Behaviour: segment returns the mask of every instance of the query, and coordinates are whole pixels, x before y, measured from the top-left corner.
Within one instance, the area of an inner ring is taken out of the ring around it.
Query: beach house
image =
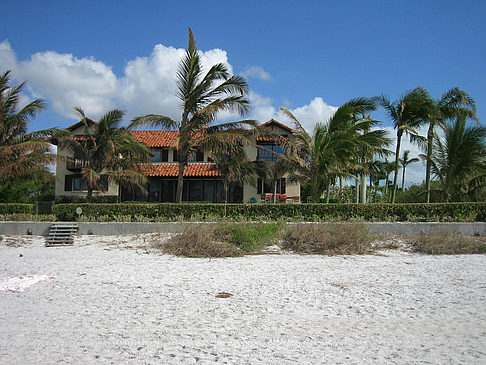
[[[106,181],[105,186],[106,192],[94,191],[93,196],[107,196],[123,201],[175,202],[175,198],[178,172],[178,157],[175,144],[179,131],[145,130],[139,130],[131,132],[138,141],[143,143],[151,149],[151,154],[148,163],[139,165],[140,170],[148,179],[147,189],[149,195],[144,195],[139,191],[120,188],[116,183]],[[220,174],[207,151],[198,150],[193,152],[189,162],[184,171],[183,201],[222,202],[223,185]],[[68,200],[74,197],[85,197],[87,192],[87,186],[82,176],[82,170],[88,162],[80,155],[75,155],[65,148],[59,146],[57,152],[59,156],[56,167],[56,185],[55,192],[57,200]],[[269,202],[275,186],[270,182],[259,178],[255,187],[249,184],[238,185],[234,183],[229,187],[228,196],[228,202],[239,203]],[[284,152],[282,146],[270,135],[255,136],[255,142],[250,146],[245,147],[247,156],[250,160],[273,161],[278,160],[278,155]],[[287,173],[277,181],[277,202],[300,202],[300,183],[289,181]],[[273,135],[277,135],[291,139],[293,130],[284,124],[272,119],[260,126],[271,131]],[[82,138],[87,132],[84,122],[78,122],[68,128],[73,138]],[[87,119],[89,128],[93,128],[96,123],[93,119]]]

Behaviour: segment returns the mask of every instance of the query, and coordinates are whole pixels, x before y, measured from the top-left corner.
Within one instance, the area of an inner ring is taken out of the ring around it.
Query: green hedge
[[[32,204],[16,203],[0,203],[0,215],[15,214],[33,214],[34,212],[34,205]]]
[[[486,203],[452,203],[430,204],[192,204],[188,203],[178,204],[171,203],[151,204],[130,204],[122,203],[120,204],[56,204],[52,209],[58,220],[69,221],[77,219],[76,208],[81,207],[83,216],[93,220],[103,217],[103,220],[118,220],[122,217],[127,220],[138,221],[142,217],[146,220],[157,221],[199,218],[224,217],[229,219],[272,220],[282,219],[311,221],[326,220],[350,220],[354,219],[372,221],[486,221]]]
[[[67,203],[86,203],[86,197],[79,196],[57,196],[55,199],[56,203],[62,204]],[[118,196],[108,195],[104,195],[100,196],[93,196],[91,199],[91,203],[117,203],[118,201]]]

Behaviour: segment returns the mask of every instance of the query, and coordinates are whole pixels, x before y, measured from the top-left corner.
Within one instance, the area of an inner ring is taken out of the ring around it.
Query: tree
[[[61,130],[54,128],[27,133],[27,123],[34,118],[38,113],[46,108],[46,103],[41,99],[37,99],[31,102],[19,109],[20,96],[25,83],[10,87],[10,70],[0,76],[0,179],[5,182],[10,180],[27,176],[36,171],[43,170],[47,165],[55,160],[55,155],[49,152],[48,138],[53,136],[63,134]]]
[[[313,201],[318,201],[332,178],[343,173],[351,165],[355,165],[359,155],[359,148],[368,147],[374,149],[382,146],[388,142],[384,130],[369,130],[377,122],[369,118],[361,118],[362,115],[375,109],[377,105],[373,99],[365,98],[355,98],[340,106],[334,115],[325,123],[317,123],[311,136],[291,112],[284,108],[280,108],[284,114],[292,120],[296,128],[292,141],[288,141],[286,147],[290,156],[289,160],[295,170],[290,177],[302,183],[309,183],[310,195]]]
[[[47,198],[48,200],[52,200],[55,192],[55,176],[46,169],[41,170],[35,170],[30,174],[3,182],[0,186],[0,202],[9,203],[34,203],[40,199]]]
[[[75,139],[68,137],[60,141],[60,145],[85,158],[85,164],[81,171],[88,188],[87,195],[87,202],[91,199],[93,190],[107,191],[109,182],[114,182],[126,186],[134,186],[144,191],[145,177],[138,171],[137,164],[148,161],[150,151],[144,144],[137,141],[127,128],[120,127],[124,111],[117,109],[113,109],[102,116],[99,121],[91,129],[83,110],[78,107],[74,108],[80,115],[85,127],[84,137]]]
[[[456,87],[457,88],[452,88],[442,95],[441,99],[434,100],[429,97],[429,112],[426,120],[429,125],[427,136],[426,161],[426,202],[430,203],[431,160],[433,151],[435,134],[435,126],[442,125],[447,121],[459,117],[460,115],[464,115],[475,120],[479,124],[475,114],[475,102],[468,94]]]
[[[393,204],[395,201],[397,187],[401,141],[403,133],[417,135],[415,128],[419,127],[424,121],[428,112],[428,96],[425,90],[419,87],[404,94],[398,99],[392,102],[384,94],[377,98],[378,101],[385,110],[386,113],[393,122],[397,131],[394,178],[392,190],[391,201]]]
[[[441,183],[441,190],[449,201],[473,200],[476,193],[486,185],[486,128],[478,126],[470,127],[466,125],[467,118],[467,114],[459,116],[454,123],[445,123],[442,128],[444,133],[444,140],[436,139],[434,145],[434,151],[431,160],[431,169],[433,174],[438,177]]]
[[[189,35],[188,46],[184,56],[180,63],[176,78],[178,90],[177,95],[182,105],[182,115],[179,123],[166,116],[151,114],[135,118],[129,127],[134,128],[144,125],[148,125],[170,129],[177,129],[179,133],[176,146],[178,152],[179,162],[176,202],[182,202],[183,182],[183,173],[191,152],[197,149],[203,149],[210,150],[217,142],[218,137],[230,133],[238,133],[243,134],[242,127],[256,125],[255,121],[246,121],[234,122],[210,125],[215,121],[217,114],[223,111],[238,112],[241,116],[249,110],[249,103],[246,97],[247,83],[241,76],[231,75],[227,67],[223,63],[214,64],[204,76],[200,58],[193,33],[189,27],[188,31]]]
[[[247,157],[244,148],[244,139],[229,135],[220,139],[220,146],[214,146],[210,154],[215,164],[216,169],[220,172],[222,178],[223,186],[222,197],[224,202],[227,202],[229,188],[232,183],[256,185],[256,176],[261,176],[265,173],[264,166],[258,161],[250,161]]]
[[[420,161],[419,158],[413,158],[409,159],[410,150],[405,150],[403,153],[401,160],[400,158],[400,163],[402,166],[402,191],[406,190],[405,189],[405,175],[406,167],[411,164]]]

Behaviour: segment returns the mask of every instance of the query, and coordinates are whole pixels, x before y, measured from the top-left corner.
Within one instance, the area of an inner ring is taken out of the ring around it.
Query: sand
[[[35,274],[54,275],[55,279],[40,282],[20,293],[0,292],[0,363],[7,364],[268,364],[305,364],[430,363],[437,364],[460,363],[477,364],[486,362],[486,255],[428,256],[397,250],[383,252],[379,255],[353,256],[302,256],[288,253],[223,259],[192,259],[149,253],[142,247],[151,235],[133,236],[85,236],[77,238],[73,247],[44,247],[42,238],[29,236],[6,237],[0,244],[0,277]],[[221,292],[232,294],[223,299],[216,296]]]

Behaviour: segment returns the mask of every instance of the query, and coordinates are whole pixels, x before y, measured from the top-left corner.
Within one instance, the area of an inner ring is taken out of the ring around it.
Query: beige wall
[[[65,175],[74,175],[78,173],[67,169],[68,157],[72,156],[71,152],[65,149],[58,147],[57,150],[56,170],[55,191],[55,196],[70,196],[85,197],[88,191],[65,191]],[[108,187],[108,191],[104,193],[97,191],[93,191],[93,196],[110,195],[118,195],[118,184],[110,183]],[[79,127],[71,133],[74,135],[85,135],[85,127]],[[92,125],[90,128],[94,128]]]

